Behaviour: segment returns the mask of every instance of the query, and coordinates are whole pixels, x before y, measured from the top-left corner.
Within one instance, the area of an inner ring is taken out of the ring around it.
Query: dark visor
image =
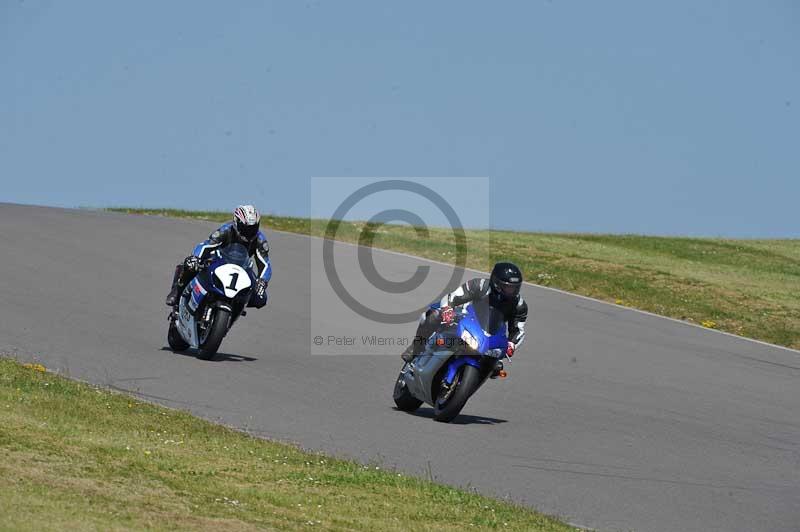
[[[515,296],[519,293],[520,289],[520,283],[510,283],[501,281],[497,281],[496,284],[497,288],[503,295],[508,296]]]
[[[259,226],[255,224],[251,225],[238,224],[238,229],[240,234],[244,237],[248,239],[252,239],[257,233],[259,229]]]

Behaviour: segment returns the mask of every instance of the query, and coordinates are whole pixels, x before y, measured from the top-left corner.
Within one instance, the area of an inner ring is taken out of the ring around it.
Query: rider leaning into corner
[[[506,354],[511,357],[524,339],[528,307],[520,294],[520,289],[523,281],[520,269],[511,262],[498,262],[493,268],[489,279],[475,278],[468,281],[455,290],[442,298],[437,308],[433,306],[421,315],[414,341],[402,355],[403,361],[410,362],[423,351],[428,338],[442,325],[449,325],[454,321],[455,315],[453,307],[487,298],[490,305],[500,311],[505,319],[509,338]],[[503,368],[500,364],[495,373]]]
[[[256,267],[257,279],[247,307],[261,308],[267,303],[267,288],[272,272],[269,256],[269,244],[263,233],[259,230],[260,220],[260,214],[253,205],[240,205],[234,211],[232,221],[224,224],[211,234],[209,238],[195,247],[192,254],[187,257],[182,263],[176,266],[171,290],[166,299],[166,305],[175,307],[184,288],[200,270],[207,259],[216,251],[228,245],[235,243],[241,244],[247,249]]]

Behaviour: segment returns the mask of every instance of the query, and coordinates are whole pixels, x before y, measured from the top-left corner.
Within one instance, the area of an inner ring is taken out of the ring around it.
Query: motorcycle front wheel
[[[456,375],[452,384],[449,388],[442,386],[436,398],[434,408],[434,420],[442,422],[449,422],[459,415],[469,398],[479,386],[481,382],[481,377],[478,369],[470,365],[465,364]]]
[[[217,308],[212,319],[212,323],[208,327],[205,338],[201,338],[201,342],[198,354],[198,358],[205,360],[210,360],[214,358],[221,343],[228,330],[228,326],[230,318],[230,313],[227,309]]]

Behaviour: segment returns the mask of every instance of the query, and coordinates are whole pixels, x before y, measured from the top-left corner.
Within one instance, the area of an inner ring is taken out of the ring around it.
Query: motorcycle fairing
[[[404,377],[406,384],[413,395],[432,405],[434,399],[432,395],[433,381],[439,371],[442,367],[452,356],[456,350],[454,349],[447,349],[435,350],[428,348],[414,359],[413,363],[407,365],[404,371]]]
[[[459,370],[466,364],[481,370],[482,356],[496,357],[505,352],[507,345],[506,326],[501,314],[486,303],[477,302],[477,306],[470,303],[461,306],[457,325],[431,335],[426,344],[426,349],[410,363],[406,364],[401,374],[411,394],[432,406],[435,400],[433,396],[434,382],[438,375],[448,385],[452,384]],[[474,349],[465,349],[463,338],[466,331],[477,341]],[[430,308],[439,307],[435,302]],[[437,345],[438,340],[444,341]],[[444,374],[439,372],[444,368]]]
[[[193,298],[194,290],[190,288],[191,284],[184,290],[187,291],[191,290],[189,297],[181,297],[179,301],[178,315],[175,319],[175,325],[183,338],[192,348],[198,348],[199,342],[197,332],[196,319],[189,307],[189,303]]]
[[[189,299],[188,306],[193,315],[207,294],[207,290],[203,286],[199,278],[197,276],[191,280],[189,286],[191,291],[191,295]]]
[[[478,344],[474,350],[480,354],[484,354],[493,349],[506,349],[508,340],[504,329],[493,334],[488,333],[482,325],[474,305],[470,303],[463,306],[462,313],[465,315],[458,321],[458,337],[464,339],[465,331],[477,340]],[[488,317],[485,321],[493,317]]]

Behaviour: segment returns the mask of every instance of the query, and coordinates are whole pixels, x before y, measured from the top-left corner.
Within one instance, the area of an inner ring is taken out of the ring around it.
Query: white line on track
[[[718,330],[709,328],[690,322],[634,308],[621,305],[555,288],[524,281],[523,284],[539,289],[546,290],[614,307],[620,309],[666,320],[712,333],[719,334],[777,349],[800,355],[800,350],[795,349]],[[418,260],[453,268],[454,264],[382,248],[368,248],[381,252]],[[321,240],[325,238],[319,236],[272,229],[267,231]],[[335,239],[336,243],[357,247],[366,247],[361,245]],[[489,272],[468,268],[464,270],[489,276]]]

